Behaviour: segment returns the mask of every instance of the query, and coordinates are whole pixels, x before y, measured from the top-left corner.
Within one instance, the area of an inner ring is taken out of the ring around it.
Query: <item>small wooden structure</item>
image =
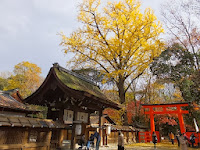
[[[32,104],[43,105],[48,107],[48,113],[47,115],[48,119],[58,120],[64,124],[66,130],[61,133],[61,130],[58,134],[66,139],[71,141],[71,149],[75,149],[75,145],[77,142],[77,140],[81,138],[81,135],[85,134],[87,140],[89,136],[89,132],[86,127],[86,126],[90,124],[90,120],[89,118],[91,113],[97,113],[99,116],[99,132],[102,136],[101,118],[103,110],[108,107],[116,109],[120,109],[119,105],[107,99],[97,86],[93,82],[86,78],[80,75],[70,71],[62,67],[56,62],[50,70],[48,75],[43,83],[36,92],[32,94],[32,95],[25,99],[25,102]],[[61,139],[59,137],[57,143],[62,143]],[[69,134],[70,132],[70,136],[66,136]]]
[[[39,111],[31,110],[25,105],[22,102],[21,96],[19,94],[17,89],[12,89],[14,90],[4,91],[0,91],[0,136],[1,134],[0,143],[0,149],[3,150],[38,150],[38,149],[42,150],[46,150],[50,148],[50,144],[52,129],[62,129],[63,127],[62,125],[57,122],[52,121],[52,120],[43,119],[39,119],[27,117],[25,117],[29,114],[33,114],[38,112]]]
[[[51,120],[43,119],[30,118],[26,117],[0,116],[0,136],[1,134],[0,143],[0,149],[3,150],[38,150],[38,149],[42,150],[46,150],[50,149],[50,142],[52,134],[52,130],[55,129],[61,129],[63,128],[62,124],[55,122]]]
[[[125,141],[125,143],[132,143],[136,142],[135,137],[135,128],[131,126],[126,126],[116,125],[116,123],[106,114],[105,114],[101,117],[102,127],[102,145],[105,146],[110,146],[108,145],[113,144],[117,145],[118,141],[118,132],[121,131],[123,133]],[[89,129],[90,131],[94,131],[99,125],[99,121],[98,116],[91,116],[90,118],[90,122],[91,124]]]

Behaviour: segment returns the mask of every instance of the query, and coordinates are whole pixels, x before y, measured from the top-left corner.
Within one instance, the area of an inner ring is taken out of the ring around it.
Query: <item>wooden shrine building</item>
[[[26,99],[25,100],[26,103],[47,106],[48,108],[47,119],[51,119],[59,121],[65,126],[65,130],[58,130],[52,132],[52,139],[56,140],[56,136],[62,138],[57,138],[57,141],[54,142],[61,146],[62,140],[70,140],[71,145],[71,149],[75,149],[75,145],[80,137],[84,134],[87,140],[89,136],[89,132],[86,126],[90,125],[90,114],[95,113],[99,115],[99,118],[101,118],[103,110],[108,107],[113,108],[118,110],[120,109],[119,105],[106,98],[97,85],[85,77],[71,71],[67,70],[59,65],[58,63],[54,63],[45,80],[38,90]],[[99,119],[99,131],[100,135],[102,134],[101,119]]]

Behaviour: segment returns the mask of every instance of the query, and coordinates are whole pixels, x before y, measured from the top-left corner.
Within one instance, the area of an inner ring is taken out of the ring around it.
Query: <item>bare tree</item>
[[[198,13],[196,13],[199,9],[198,5],[196,6],[197,3],[200,4],[200,0],[175,0],[177,1],[172,1],[168,2],[162,6],[161,15],[162,13],[163,20],[168,32],[173,39],[173,43],[175,41],[180,43],[185,49],[193,54],[194,54],[195,65],[194,66],[195,69],[198,70],[200,69],[199,54],[200,45],[199,22],[199,17],[200,17]]]

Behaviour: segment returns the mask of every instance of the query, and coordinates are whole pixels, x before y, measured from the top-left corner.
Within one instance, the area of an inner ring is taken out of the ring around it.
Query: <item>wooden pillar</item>
[[[108,135],[105,133],[106,136],[105,138],[106,138],[106,145],[108,145]],[[106,131],[105,131],[106,132]]]
[[[102,140],[103,142],[102,133],[102,110],[100,110],[99,113],[99,134],[101,138],[100,145],[101,147],[102,145]]]
[[[28,143],[29,137],[29,131],[31,131],[26,128],[24,131],[24,135],[22,141],[22,146],[21,150],[23,150],[25,145]]]
[[[74,123],[77,118],[77,113],[76,108],[72,109],[74,110],[73,113],[73,117],[72,130],[71,143],[71,147],[69,147],[73,150],[75,150],[75,141],[76,143],[75,134],[75,130],[76,124]]]
[[[178,114],[178,116],[180,128],[181,133],[185,133],[185,129],[184,122],[182,114],[181,110],[182,111],[180,106],[177,106]]]
[[[58,143],[57,143],[59,148],[60,146],[61,148],[62,142],[65,138],[66,139],[67,139],[68,134],[66,133],[67,131],[63,129],[55,129],[56,133],[58,136]],[[65,136],[66,136],[67,137],[65,137]]]
[[[63,138],[64,134],[63,130],[57,130],[55,131],[59,133],[57,133],[59,137],[58,136],[59,140],[57,144],[59,147],[61,146],[64,138],[64,136]],[[63,123],[64,123],[63,117],[64,115],[64,108],[60,108],[59,115],[58,113],[59,117],[58,115],[58,120]]]
[[[88,141],[89,139],[89,135],[90,137],[89,132],[89,128],[86,127],[86,131],[85,135],[86,133],[85,137]],[[88,113],[88,122],[86,126],[89,125],[90,125],[90,113]]]
[[[46,140],[47,146],[47,150],[50,150],[50,146],[52,134],[52,131],[48,131],[47,138],[47,142]]]

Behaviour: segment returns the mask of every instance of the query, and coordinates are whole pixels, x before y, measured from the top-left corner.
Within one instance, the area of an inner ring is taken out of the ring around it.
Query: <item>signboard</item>
[[[77,115],[77,120],[80,121],[85,122],[83,123],[88,123],[88,113],[80,112],[78,112]]]
[[[72,124],[73,122],[73,111],[69,110],[64,110],[63,120],[65,124]]]

